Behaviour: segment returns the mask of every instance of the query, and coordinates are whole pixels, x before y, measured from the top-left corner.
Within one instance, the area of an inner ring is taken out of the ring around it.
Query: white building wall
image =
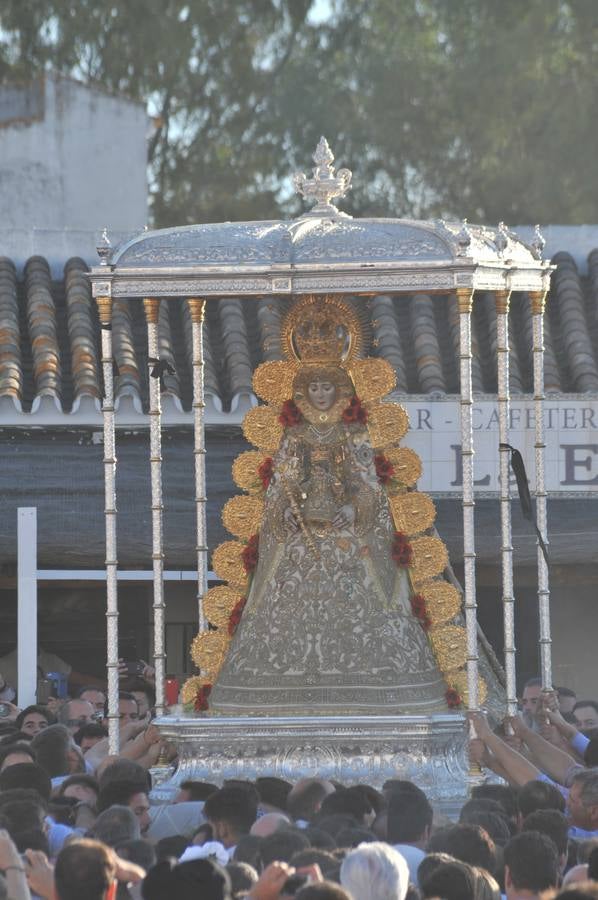
[[[95,245],[103,227],[107,226],[113,238],[140,230],[147,221],[148,190],[147,181],[147,142],[148,120],[144,105],[51,73],[38,83],[19,89],[7,88],[0,102],[0,254],[10,256],[19,266],[33,253],[47,256],[53,268],[71,255],[81,255],[89,262],[96,262]]]

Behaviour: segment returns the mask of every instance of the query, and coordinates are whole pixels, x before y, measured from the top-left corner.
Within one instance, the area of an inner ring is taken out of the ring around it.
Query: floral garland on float
[[[420,458],[413,450],[398,445],[409,429],[408,414],[400,404],[383,400],[396,387],[396,374],[388,362],[380,358],[354,358],[347,368],[356,392],[341,414],[346,428],[367,428],[373,449],[377,480],[385,490],[396,530],[389,551],[397,567],[407,569],[411,590],[411,610],[426,634],[447,687],[445,697],[448,709],[458,709],[467,704],[466,630],[456,622],[462,610],[461,592],[443,576],[449,560],[445,545],[433,530],[436,513],[431,497],[414,489],[422,470]],[[259,563],[259,533],[264,510],[264,498],[275,472],[275,454],[285,433],[302,422],[302,414],[292,398],[294,379],[298,369],[290,346],[293,322],[305,305],[318,299],[309,297],[297,304],[288,316],[282,336],[288,360],[263,362],[253,375],[253,391],[265,403],[248,411],[243,422],[244,437],[258,449],[242,452],[233,463],[233,480],[245,492],[226,501],[221,520],[235,540],[222,542],[214,551],[211,567],[225,584],[209,589],[202,602],[209,629],[197,635],[191,646],[191,657],[201,673],[185,681],[181,697],[188,711],[207,712],[210,692],[224,661],[230,641],[240,624],[253,573]],[[483,704],[488,690],[483,679],[479,678],[479,702]],[[340,302],[334,297],[326,297],[326,303]]]

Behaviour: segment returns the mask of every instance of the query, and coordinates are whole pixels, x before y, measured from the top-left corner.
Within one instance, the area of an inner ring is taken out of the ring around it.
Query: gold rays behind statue
[[[226,584],[211,589],[204,599],[204,614],[212,629],[198,635],[192,645],[192,658],[202,673],[186,682],[183,695],[190,698],[194,690],[216,679],[231,639],[229,618],[250,590],[251,574],[247,561],[257,550],[267,488],[275,465],[275,456],[285,433],[284,406],[295,399],[300,407],[299,386],[307,371],[342,369],[342,382],[351,396],[353,389],[367,415],[367,428],[372,448],[393,468],[393,478],[385,487],[395,528],[409,539],[413,556],[408,572],[412,590],[425,598],[430,644],[447,685],[465,696],[466,629],[454,621],[460,614],[462,599],[460,591],[446,580],[443,573],[448,563],[447,549],[439,537],[431,532],[436,513],[432,498],[413,489],[422,471],[420,458],[412,449],[398,446],[409,428],[408,414],[399,403],[384,400],[396,386],[396,372],[384,358],[363,357],[363,330],[359,314],[352,305],[336,295],[308,295],[298,300],[283,319],[280,342],[285,359],[261,363],[253,374],[253,388],[263,404],[248,411],[243,422],[243,435],[256,449],[241,453],[233,465],[233,478],[244,493],[227,500],[222,513],[223,524],[236,540],[226,541],[213,551],[212,568]],[[484,695],[487,686],[480,680],[480,695]]]

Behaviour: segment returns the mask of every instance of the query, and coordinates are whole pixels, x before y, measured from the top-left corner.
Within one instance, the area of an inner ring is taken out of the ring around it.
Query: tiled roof
[[[75,258],[65,263],[63,280],[53,282],[46,259],[32,256],[19,278],[11,260],[0,257],[0,425],[17,412],[34,415],[49,405],[58,413],[75,414],[83,408],[99,409],[101,395],[100,340],[99,323],[83,261]],[[385,357],[396,369],[399,392],[421,395],[458,394],[458,314],[455,297],[420,295],[379,296],[370,301],[356,300],[365,310],[371,336],[369,353]],[[207,309],[205,383],[209,415],[231,412],[231,424],[240,400],[252,403],[251,373],[260,360],[280,358],[280,322],[289,301],[268,298],[249,302],[236,299],[209,300]],[[571,255],[559,252],[552,262],[557,263],[545,316],[546,390],[553,393],[598,393],[598,248],[589,255],[589,276],[582,278]],[[119,371],[116,381],[117,405],[131,404],[139,411],[146,407],[148,374],[143,310],[140,302],[115,300],[113,327],[115,355]],[[190,320],[184,300],[176,299],[162,303],[160,322],[160,355],[172,363],[176,374],[166,376],[164,402],[183,412],[191,408],[191,355]],[[492,295],[476,295],[473,318],[474,366],[474,391],[485,394],[496,394],[496,317]],[[522,295],[513,295],[510,323],[512,393],[532,393],[531,308]]]

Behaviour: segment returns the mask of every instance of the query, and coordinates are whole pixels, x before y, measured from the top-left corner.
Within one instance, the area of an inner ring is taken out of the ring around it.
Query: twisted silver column
[[[194,425],[194,451],[196,522],[197,584],[197,594],[199,631],[204,631],[207,625],[203,610],[203,601],[207,588],[207,556],[208,552],[206,518],[205,432],[204,421],[204,372],[203,335],[205,312],[205,300],[191,298],[187,300],[192,324],[193,405]]]
[[[96,301],[98,306],[99,316],[102,327],[101,334],[102,364],[104,387],[104,397],[102,406],[103,422],[105,514],[107,601],[106,613],[107,621],[107,689],[108,711],[109,754],[119,753],[119,731],[118,614],[117,552],[116,521],[117,512],[115,483],[116,471],[113,356],[111,322],[112,324],[112,299],[108,297],[98,297]]]
[[[497,353],[499,439],[499,462],[502,579],[502,592],[507,715],[512,716],[517,714],[516,659],[514,611],[513,558],[510,486],[510,452],[505,445],[509,443],[510,388],[509,379],[509,334],[508,319],[510,299],[510,291],[496,291],[495,300],[497,320]]]
[[[547,515],[547,500],[545,481],[544,364],[544,337],[543,320],[546,292],[530,292],[529,297],[532,309],[533,343],[533,368],[535,427],[535,459],[536,475],[535,484],[537,525],[544,542],[548,546]],[[537,548],[539,623],[540,669],[543,690],[552,690],[552,672],[549,573],[539,542]]]
[[[150,455],[152,526],[153,594],[154,638],[154,651],[153,656],[155,671],[156,715],[163,714],[165,707],[164,683],[165,679],[165,612],[163,570],[164,565],[163,544],[163,516],[161,434],[161,396],[160,379],[149,376]],[[160,299],[144,299],[143,303],[147,322],[147,334],[148,358],[158,359],[159,353],[158,328]]]
[[[474,496],[474,482],[473,459],[474,452],[472,415],[473,397],[472,373],[471,318],[473,299],[473,291],[469,289],[456,289],[459,313],[460,360],[460,420],[463,478],[462,504],[463,510],[465,617],[467,637],[467,670],[468,704],[469,710],[478,710],[478,664],[477,611],[475,573]]]

